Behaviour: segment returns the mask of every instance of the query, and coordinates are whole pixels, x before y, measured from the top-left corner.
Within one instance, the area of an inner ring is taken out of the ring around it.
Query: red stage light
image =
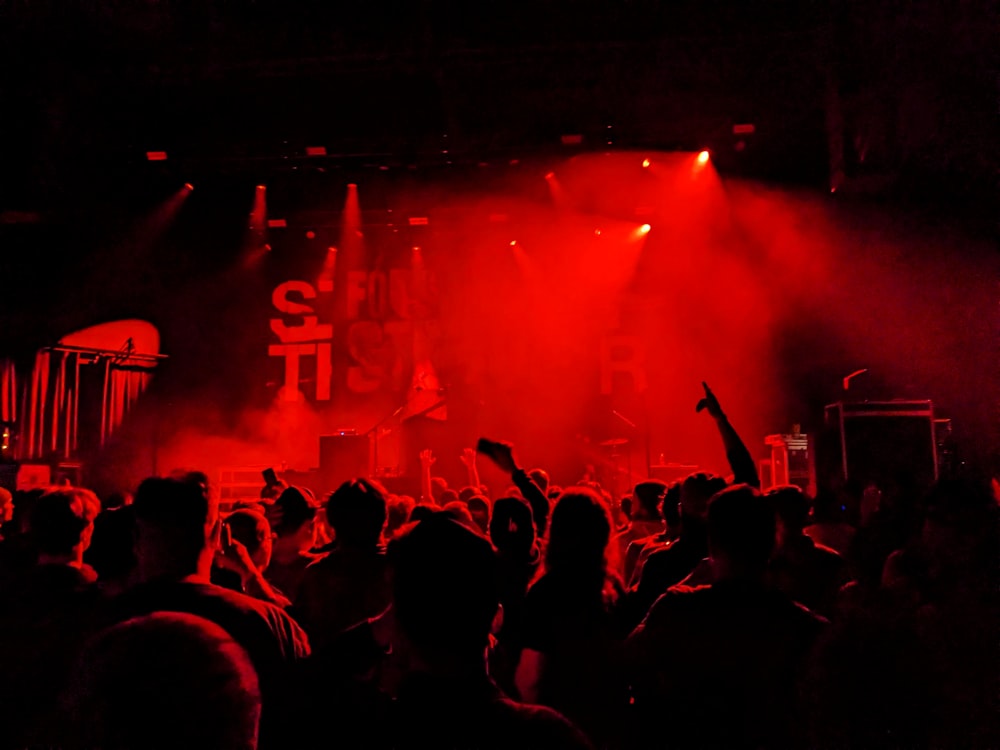
[[[515,247],[517,245],[517,241],[516,240],[512,240],[509,244],[511,247]]]
[[[272,228],[287,228],[287,220],[280,218],[277,219],[269,219],[267,222],[267,227]]]
[[[320,156],[318,157],[326,156],[327,154],[326,148],[323,146],[307,146],[305,150],[307,156]]]
[[[703,150],[698,154],[697,158],[697,162],[702,165],[706,164],[709,160],[710,156],[709,152],[707,150]]]
[[[599,229],[595,229],[594,233],[596,236],[600,236],[601,234],[601,230]]]
[[[266,189],[266,185],[262,184],[258,184],[255,188],[259,191],[265,191]]]
[[[316,234],[314,231],[310,230],[306,232],[306,238],[311,240],[312,239],[316,238]]]
[[[168,159],[167,152],[163,151],[146,151],[146,157],[148,161],[164,161]]]
[[[647,234],[651,229],[651,225],[647,223],[643,224],[640,228],[640,233],[643,234]]]
[[[425,226],[429,224],[429,220],[428,217],[409,217],[408,222],[410,226]]]
[[[185,183],[184,188],[189,192],[193,190],[193,185],[190,183]]]
[[[546,179],[549,180],[553,179],[555,177],[555,173],[550,171],[545,176]]]
[[[649,159],[648,158],[643,160],[642,165],[643,168],[647,168],[649,167],[651,163]]]

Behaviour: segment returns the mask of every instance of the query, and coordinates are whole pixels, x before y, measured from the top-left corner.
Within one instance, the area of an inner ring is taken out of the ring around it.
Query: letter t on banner
[[[300,356],[316,355],[316,344],[282,344],[269,346],[269,355],[273,357],[285,357],[285,381],[281,391],[281,398],[285,401],[295,401],[299,400]]]

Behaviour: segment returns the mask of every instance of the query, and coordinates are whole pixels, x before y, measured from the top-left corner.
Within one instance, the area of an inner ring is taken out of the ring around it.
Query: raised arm
[[[431,476],[431,467],[436,461],[430,449],[425,449],[420,452],[419,456],[421,467],[421,493],[420,502],[426,504],[436,504],[436,500],[433,495]]]
[[[513,446],[507,443],[493,441],[483,438],[478,442],[477,451],[483,453],[503,471],[510,475],[512,481],[518,488],[532,510],[537,531],[540,536],[545,534],[547,526],[549,503],[547,496],[523,469],[518,466],[513,454]]]
[[[465,448],[460,458],[462,462],[466,467],[469,486],[474,487],[478,493],[481,489],[481,483],[476,464],[476,458],[477,454],[474,448]]]
[[[734,474],[734,484],[744,483],[759,489],[760,483],[756,463],[746,446],[736,431],[729,422],[716,397],[707,384],[703,382],[705,397],[699,401],[695,410],[699,412],[706,410],[714,420],[722,438],[726,453],[728,462]]]

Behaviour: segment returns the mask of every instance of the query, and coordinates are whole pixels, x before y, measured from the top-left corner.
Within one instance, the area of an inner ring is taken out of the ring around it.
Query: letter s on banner
[[[272,294],[272,303],[276,310],[287,315],[302,316],[302,323],[297,325],[288,325],[280,318],[271,318],[270,325],[272,332],[284,343],[294,343],[310,341],[329,340],[333,338],[333,328],[331,324],[319,324],[312,306],[291,300],[290,295],[298,294],[304,299],[315,299],[317,295],[315,288],[306,281],[288,281],[276,286]]]

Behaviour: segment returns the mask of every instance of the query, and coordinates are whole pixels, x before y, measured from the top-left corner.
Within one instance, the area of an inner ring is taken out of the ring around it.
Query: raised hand
[[[476,463],[476,453],[475,449],[469,448],[464,448],[460,459],[465,466],[469,469],[474,468]]]
[[[244,577],[253,575],[257,570],[246,547],[239,541],[232,538],[225,527],[221,548],[216,556],[216,561],[219,566],[232,571]]]
[[[477,446],[478,452],[484,453],[497,467],[506,473],[511,474],[516,471],[517,467],[513,452],[513,447],[511,444],[502,442],[489,440],[485,438],[481,438]]]
[[[429,468],[437,461],[430,449],[425,449],[420,452],[419,457],[422,468]]]
[[[716,397],[705,381],[702,385],[706,396],[700,400],[695,408],[698,413],[706,409],[713,418],[718,419],[725,416],[719,403]]]

